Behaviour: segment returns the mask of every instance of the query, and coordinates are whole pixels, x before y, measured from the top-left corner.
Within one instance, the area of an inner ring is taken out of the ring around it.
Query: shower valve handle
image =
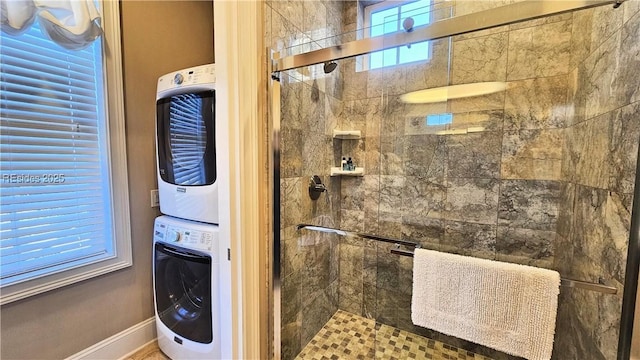
[[[309,187],[309,195],[312,200],[317,200],[323,192],[327,192],[327,188],[326,187],[322,182],[321,178],[319,176],[315,175],[310,178]]]

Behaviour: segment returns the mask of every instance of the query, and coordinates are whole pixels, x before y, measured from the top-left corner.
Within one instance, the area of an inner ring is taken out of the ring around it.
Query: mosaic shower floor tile
[[[375,323],[374,319],[369,319],[340,310],[339,309],[324,326],[304,348],[296,358],[302,360],[317,360],[382,359],[389,360],[424,359],[441,360],[445,359],[468,360],[493,360],[488,357],[472,353],[449,345],[389,326]]]

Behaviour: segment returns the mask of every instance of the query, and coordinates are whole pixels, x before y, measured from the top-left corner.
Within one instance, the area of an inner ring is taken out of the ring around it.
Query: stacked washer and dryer
[[[215,65],[209,64],[173,72],[158,78],[156,105],[156,130],[157,168],[160,210],[163,215],[156,218],[154,226],[153,276],[156,323],[159,348],[172,359],[219,359],[221,351],[220,340],[220,272],[219,259],[220,251],[217,172],[216,168]]]

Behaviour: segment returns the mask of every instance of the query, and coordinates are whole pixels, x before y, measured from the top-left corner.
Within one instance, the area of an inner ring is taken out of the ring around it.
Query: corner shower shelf
[[[333,130],[333,138],[340,139],[356,140],[361,138],[361,131],[359,130]]]
[[[331,167],[330,177],[331,176],[356,176],[360,177],[364,175],[364,168],[360,167],[356,167],[355,170],[347,171],[348,170],[343,170],[339,167]]]

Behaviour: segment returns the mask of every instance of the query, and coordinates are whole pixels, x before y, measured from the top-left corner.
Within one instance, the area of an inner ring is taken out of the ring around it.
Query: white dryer
[[[160,211],[164,214],[186,219],[215,224],[219,224],[217,156],[224,156],[224,150],[227,146],[223,143],[216,144],[216,103],[215,64],[209,64],[173,72],[158,78],[156,102],[156,127],[157,171]],[[225,142],[224,137],[219,137],[218,141]]]
[[[220,359],[220,351],[219,266],[218,262],[219,246],[218,226],[166,216],[161,216],[155,219],[154,233],[153,276],[155,312],[158,341],[160,349],[172,359]]]

